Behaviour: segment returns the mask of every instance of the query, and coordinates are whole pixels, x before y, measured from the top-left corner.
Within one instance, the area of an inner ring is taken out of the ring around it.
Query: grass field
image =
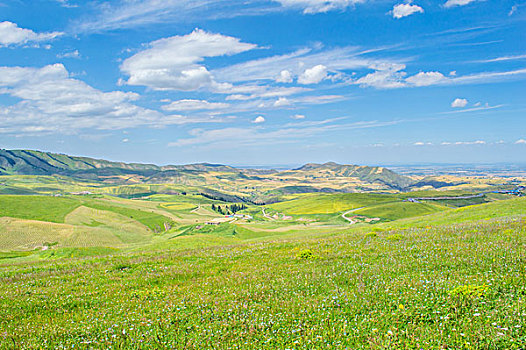
[[[381,203],[389,202],[393,201],[393,196],[380,194],[369,194],[353,193],[351,194],[315,194],[301,195],[299,198],[274,204],[269,206],[272,210],[283,212],[289,215],[322,214],[330,214]]]
[[[313,239],[291,239],[196,250],[131,253],[90,259],[67,259],[28,264],[4,265],[0,271],[1,284],[0,339],[3,348],[188,348],[310,349],[317,348],[345,349],[393,348],[520,349],[526,345],[526,284],[524,250],[526,243],[526,222],[522,219],[502,219],[481,222],[369,234],[351,232]]]
[[[450,209],[441,205],[426,203],[400,202],[395,202],[393,203],[389,203],[377,205],[354,211],[353,214],[366,216],[373,218],[379,218],[390,221],[396,220],[404,218],[421,216],[442,211]]]
[[[526,349],[526,199],[497,195],[488,203],[452,208],[433,202],[403,202],[407,194],[290,194],[286,201],[264,206],[250,205],[241,214],[250,213],[254,218],[227,218],[211,210],[211,204],[231,204],[193,194],[154,194],[135,200],[105,195],[83,196],[0,196],[0,349],[325,349]],[[341,214],[354,209],[349,215],[381,218],[380,222],[349,224]],[[113,187],[114,195],[132,196],[154,187],[128,186],[121,191]],[[263,215],[263,208],[277,218]]]

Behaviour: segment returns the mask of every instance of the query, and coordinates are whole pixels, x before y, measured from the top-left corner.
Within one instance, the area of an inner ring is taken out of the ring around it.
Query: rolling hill
[[[282,186],[272,186],[272,189],[284,187],[281,193],[325,192],[329,188],[336,192],[352,192],[355,187],[363,189],[382,189],[403,190],[415,182],[409,177],[398,174],[385,168],[353,165],[343,165],[335,163],[315,164],[307,164],[298,169],[284,171],[268,170],[240,169],[225,165],[203,163],[199,164],[157,166],[152,164],[127,163],[30,150],[10,150],[0,149],[0,175],[61,175],[90,180],[120,183],[180,183],[188,185],[207,185],[224,182],[224,180],[240,183],[257,182],[263,180],[273,181]],[[343,181],[335,187],[333,181]]]

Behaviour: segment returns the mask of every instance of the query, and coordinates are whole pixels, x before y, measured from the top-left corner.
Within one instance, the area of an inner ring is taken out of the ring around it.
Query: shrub
[[[297,259],[307,260],[316,259],[317,257],[310,249],[307,249],[300,251],[296,256]]]

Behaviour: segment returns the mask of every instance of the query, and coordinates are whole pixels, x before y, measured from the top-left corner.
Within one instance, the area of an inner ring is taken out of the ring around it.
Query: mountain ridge
[[[391,189],[402,190],[415,182],[411,178],[396,173],[386,168],[357,165],[348,165],[329,162],[321,164],[315,163],[308,163],[296,169],[280,171],[272,170],[245,169],[221,164],[205,163],[199,163],[180,165],[159,165],[143,163],[131,163],[111,161],[100,159],[32,150],[14,150],[0,149],[0,175],[61,175],[89,179],[117,177],[126,175],[138,177],[140,182],[151,183],[157,182],[162,183],[183,181],[195,181],[202,183],[207,180],[202,175],[212,173],[226,173],[217,177],[231,180],[252,178],[256,179],[260,176],[294,176],[303,177],[306,182],[308,178],[354,178],[369,183],[380,183]]]

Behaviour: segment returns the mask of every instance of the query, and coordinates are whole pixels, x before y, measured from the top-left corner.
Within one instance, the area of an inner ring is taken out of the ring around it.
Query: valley
[[[153,169],[149,166],[108,163],[86,159],[70,161],[83,167],[93,163],[89,175],[73,167],[37,169],[34,158],[27,158],[24,166],[4,163],[0,191],[0,320],[0,348],[38,348],[45,337],[47,348],[73,348],[83,343],[86,348],[213,348],[216,341],[228,348],[310,348],[314,347],[349,348],[414,348],[465,347],[466,341],[480,348],[518,348],[524,344],[524,269],[526,198],[524,194],[524,177],[453,177],[436,179],[414,175],[399,175],[384,168],[315,163],[288,171],[250,170],[208,165],[177,166],[176,170]],[[61,159],[62,164],[68,163],[64,157],[38,155],[43,159]]]

